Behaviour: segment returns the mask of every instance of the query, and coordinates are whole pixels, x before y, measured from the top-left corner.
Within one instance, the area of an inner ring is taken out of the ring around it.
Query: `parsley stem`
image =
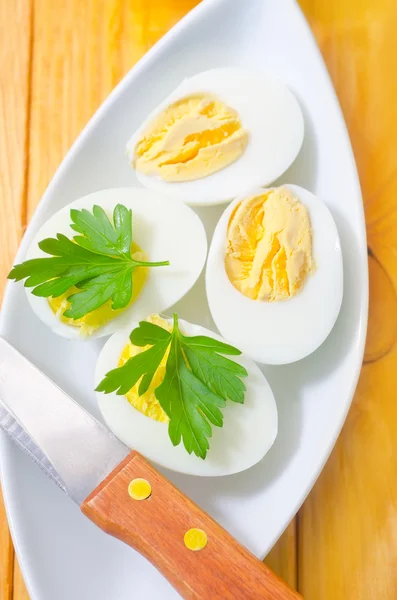
[[[170,264],[170,261],[151,262],[141,261],[133,261],[136,263],[135,266],[138,267],[140,266],[145,267],[167,266],[171,265]]]

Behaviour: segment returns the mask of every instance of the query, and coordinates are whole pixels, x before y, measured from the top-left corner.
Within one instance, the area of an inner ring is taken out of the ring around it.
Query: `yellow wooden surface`
[[[370,249],[370,315],[366,359],[352,409],[337,445],[317,484],[297,517],[268,557],[267,562],[301,591],[307,600],[394,600],[397,596],[397,424],[396,379],[397,349],[394,345],[397,328],[397,201],[393,186],[397,183],[397,3],[393,0],[299,0],[312,27],[329,69],[343,109],[352,141],[362,183]],[[18,0],[0,0],[0,240],[1,246],[0,293],[23,229],[60,161],[83,126],[124,73],[143,55],[146,50],[195,4],[196,0]],[[0,510],[0,600],[28,600],[17,563],[14,559],[3,507]]]
[[[0,302],[3,294],[5,278],[19,243],[26,221],[27,152],[30,102],[29,87],[31,59],[31,37],[32,9],[30,0],[17,0],[14,2],[0,1],[0,257]],[[0,600],[12,600],[14,587],[13,583],[14,573],[14,555],[0,491]],[[14,598],[24,600],[23,592]]]
[[[381,600],[396,600],[397,593],[397,345],[393,347],[397,331],[397,198],[395,192],[397,184],[397,5],[395,0],[302,0],[302,4],[325,57],[345,115],[357,161],[363,191],[369,246],[374,256],[370,258],[370,313],[366,357],[368,362],[364,365],[352,408],[338,443],[321,477],[299,514],[298,579],[300,589],[307,599],[336,600],[346,599]]]

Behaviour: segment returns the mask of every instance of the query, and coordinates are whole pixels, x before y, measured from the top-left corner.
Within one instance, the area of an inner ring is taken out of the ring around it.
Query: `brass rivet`
[[[146,500],[151,495],[152,491],[151,485],[146,479],[140,478],[136,478],[131,481],[128,487],[128,492],[131,498],[135,500]]]
[[[201,550],[206,546],[208,541],[207,534],[201,529],[196,528],[192,528],[187,531],[184,536],[184,541],[185,545],[189,550],[193,551],[197,551]]]

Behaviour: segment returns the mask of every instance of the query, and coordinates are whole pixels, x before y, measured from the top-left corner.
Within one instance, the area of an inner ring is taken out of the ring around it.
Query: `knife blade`
[[[67,491],[65,485],[52,465],[34,442],[16,419],[3,406],[0,398],[0,429],[9,436],[20,449],[29,456],[29,458],[39,466],[46,474],[54,482],[67,494]]]
[[[11,345],[0,337],[0,426],[46,473],[59,486],[81,507],[82,512],[103,530],[126,543],[138,551],[156,566],[185,599],[214,600],[233,598],[240,600],[297,600],[300,596],[234,539],[217,523],[174,486],[137,452],[131,451],[106,428],[41,372]],[[200,551],[193,552],[184,542],[186,533],[194,529],[204,531],[208,542]],[[151,494],[142,501],[132,497],[129,492],[131,482],[137,479],[144,479],[150,484]]]
[[[18,442],[66,492],[76,502],[80,504],[97,485],[127,456],[130,450],[105,427],[66,394],[13,347],[1,338],[0,343],[0,402],[5,410],[13,417],[14,422],[20,426],[19,430],[9,429],[11,422],[8,423],[8,433]],[[21,436],[23,430],[27,436]]]

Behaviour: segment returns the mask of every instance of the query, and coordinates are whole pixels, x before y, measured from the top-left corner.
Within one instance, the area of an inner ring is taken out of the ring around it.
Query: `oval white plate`
[[[299,157],[282,179],[307,188],[325,200],[337,222],[344,255],[345,293],[341,314],[331,335],[317,353],[300,362],[285,367],[269,367],[265,369],[279,408],[279,435],[273,448],[260,464],[245,473],[221,479],[205,479],[169,474],[170,478],[261,558],[268,552],[308,494],[332,448],[349,409],[361,365],[365,335],[368,299],[366,245],[362,203],[354,160],[339,106],[317,47],[297,4],[292,0],[205,0],[171,31],[136,66],[110,96],[76,142],[51,183],[33,219],[20,250],[21,259],[32,236],[47,216],[81,195],[102,188],[135,184],[125,156],[125,141],[143,119],[184,77],[217,66],[240,66],[263,70],[286,81],[298,97],[305,115],[306,136]],[[32,600],[86,600],[172,599],[178,596],[150,564],[128,548],[100,532],[81,515],[78,508],[5,438],[1,436],[2,483],[13,536]],[[95,415],[99,416],[92,387],[95,360],[102,341],[83,344],[58,338],[42,325],[29,308],[22,286],[9,285],[3,304],[1,333]],[[176,308],[183,318],[213,328],[205,301],[203,278]],[[222,207],[199,211],[210,234]]]

